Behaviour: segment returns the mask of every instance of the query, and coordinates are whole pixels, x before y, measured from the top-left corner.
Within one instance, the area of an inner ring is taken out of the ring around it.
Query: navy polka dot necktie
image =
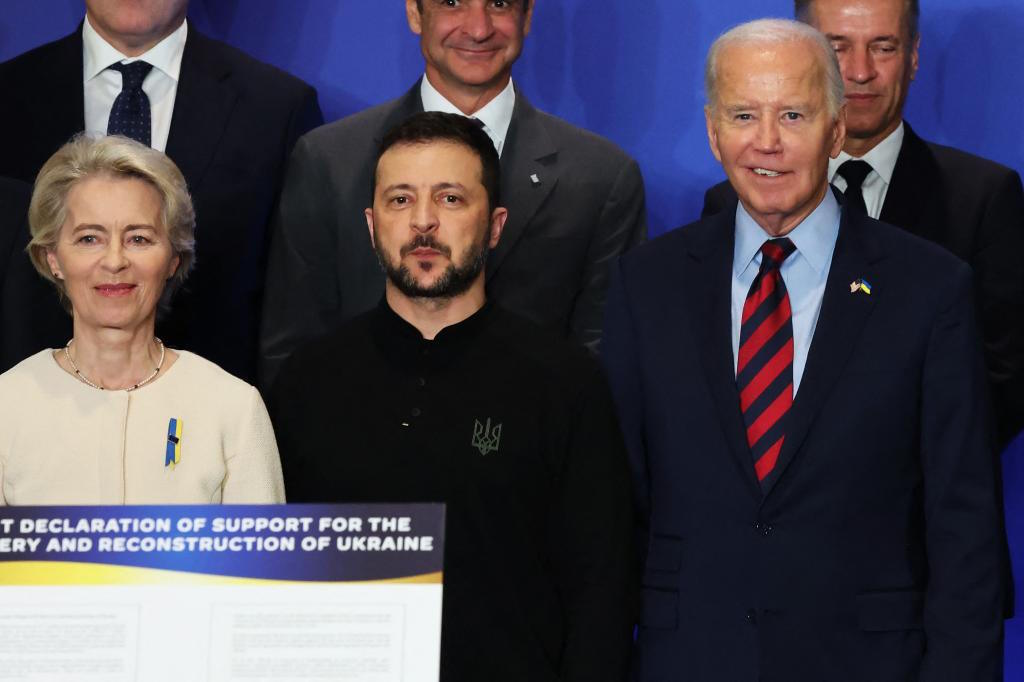
[[[108,123],[107,135],[123,135],[148,146],[151,144],[151,114],[149,98],[142,88],[143,81],[152,68],[152,65],[143,61],[136,61],[129,64],[115,64],[107,67],[122,73],[122,90],[113,103]]]

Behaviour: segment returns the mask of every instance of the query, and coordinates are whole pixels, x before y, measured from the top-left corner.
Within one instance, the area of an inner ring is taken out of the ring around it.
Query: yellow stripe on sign
[[[290,584],[294,585],[357,584],[369,585],[380,584],[442,584],[444,574],[440,572],[391,579],[379,580],[333,582],[263,579],[201,574],[161,569],[97,564],[81,562],[26,562],[0,562],[0,586],[111,585],[155,585],[168,584],[221,585],[248,585],[253,586]]]

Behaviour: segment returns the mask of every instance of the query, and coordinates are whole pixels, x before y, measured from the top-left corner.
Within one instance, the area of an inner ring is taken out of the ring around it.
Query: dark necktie
[[[862,190],[862,185],[865,179],[873,170],[868,162],[850,159],[840,165],[836,172],[846,180],[847,186],[844,195],[851,210],[857,211],[861,215],[868,215],[867,209]]]
[[[748,443],[751,449],[758,480],[763,483],[774,468],[785,437],[785,418],[793,401],[793,335],[791,305],[779,268],[787,257],[794,252],[796,246],[787,238],[767,240],[760,249],[762,257],[760,267],[747,295],[743,308],[736,376]]]
[[[148,146],[151,144],[151,114],[149,98],[142,88],[143,81],[153,66],[143,61],[136,61],[129,64],[115,64],[107,67],[122,73],[122,90],[113,103],[108,123],[107,134],[126,136]]]

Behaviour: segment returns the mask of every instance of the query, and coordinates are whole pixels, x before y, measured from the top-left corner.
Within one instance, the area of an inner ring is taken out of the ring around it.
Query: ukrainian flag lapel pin
[[[169,467],[172,469],[180,462],[181,456],[181,441],[183,425],[182,420],[175,418],[170,418],[168,426],[165,460],[165,467]]]
[[[859,278],[850,283],[850,293],[856,293],[859,291],[863,292],[868,295],[871,295],[872,288],[869,282],[863,278]]]

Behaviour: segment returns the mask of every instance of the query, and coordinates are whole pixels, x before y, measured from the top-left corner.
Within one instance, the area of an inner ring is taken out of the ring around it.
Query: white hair
[[[768,18],[752,21],[733,27],[718,37],[710,47],[705,64],[705,94],[707,106],[713,110],[717,102],[718,61],[723,48],[736,45],[767,45],[794,42],[804,42],[813,48],[824,76],[826,102],[831,116],[836,118],[845,100],[844,84],[836,55],[828,39],[816,29],[804,23],[787,19]]]

